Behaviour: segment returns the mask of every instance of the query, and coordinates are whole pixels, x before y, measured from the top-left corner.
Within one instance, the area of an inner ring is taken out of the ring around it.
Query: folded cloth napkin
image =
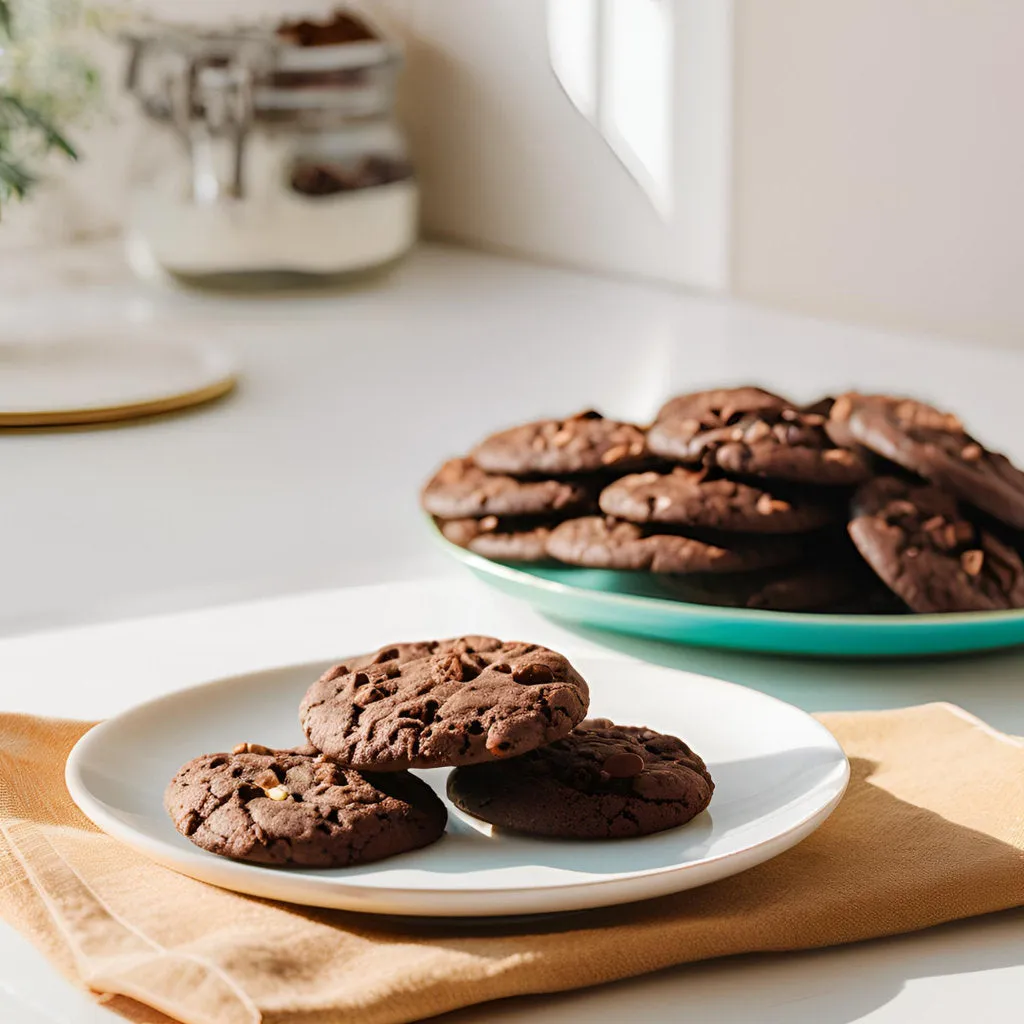
[[[495,998],[588,986],[685,962],[738,953],[819,947],[908,931],[1024,904],[1024,745],[949,705],[934,704],[902,710],[821,715],[851,758],[853,780],[841,805],[821,829],[792,850],[739,876],[663,899],[523,923],[442,923],[316,910],[252,899],[197,882],[158,866],[97,831],[72,804],[63,782],[64,759],[88,723],[0,715],[0,915],[35,943],[64,974],[93,990],[130,1021],[199,1024],[397,1024]]]

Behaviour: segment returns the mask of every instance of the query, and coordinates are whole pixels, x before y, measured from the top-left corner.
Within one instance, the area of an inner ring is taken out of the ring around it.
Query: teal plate
[[[506,593],[529,602],[537,610],[565,622],[688,645],[739,650],[834,657],[926,656],[987,650],[1024,644],[1024,610],[922,615],[833,615],[736,609],[694,604],[657,596],[648,574],[549,566],[514,566],[491,561],[448,542],[433,530],[442,547],[484,581]]]

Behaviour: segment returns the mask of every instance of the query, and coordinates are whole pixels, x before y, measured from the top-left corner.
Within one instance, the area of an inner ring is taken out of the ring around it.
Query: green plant
[[[62,127],[85,108],[95,93],[98,81],[95,71],[81,56],[55,42],[59,30],[80,24],[81,16],[76,0],[60,0],[54,5],[35,3],[18,4],[13,0],[0,0],[0,204],[13,197],[23,198],[40,179],[39,165],[49,152],[55,151],[72,160],[77,160],[78,154]]]

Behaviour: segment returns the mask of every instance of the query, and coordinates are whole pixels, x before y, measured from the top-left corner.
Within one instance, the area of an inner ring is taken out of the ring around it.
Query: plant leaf
[[[0,29],[9,39],[12,35],[12,22],[10,9],[7,0],[0,0]]]
[[[19,98],[10,94],[0,96],[4,105],[18,116],[26,126],[37,131],[42,135],[46,148],[61,150],[70,160],[78,160],[77,152],[72,145],[54,124],[42,114],[25,103]]]
[[[22,166],[1,156],[0,157],[0,188],[3,192],[22,198],[36,182],[36,178]]]

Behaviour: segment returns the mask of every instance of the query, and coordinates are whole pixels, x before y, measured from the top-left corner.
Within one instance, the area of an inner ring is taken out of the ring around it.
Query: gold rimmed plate
[[[205,403],[229,393],[236,384],[236,371],[232,358],[215,346],[152,335],[143,329],[134,332],[121,328],[106,333],[20,338],[0,340],[0,427],[47,427],[105,423],[170,412]]]

